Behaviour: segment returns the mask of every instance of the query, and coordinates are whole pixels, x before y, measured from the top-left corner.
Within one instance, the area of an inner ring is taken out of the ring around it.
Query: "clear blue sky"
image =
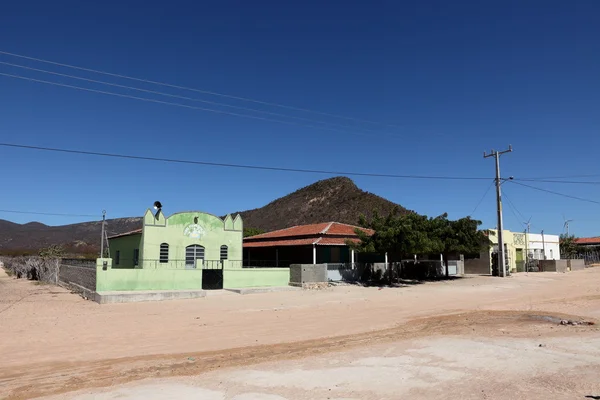
[[[600,182],[600,23],[600,2],[594,0],[562,1],[306,1],[302,2],[262,1],[174,2],[140,1],[101,2],[24,0],[4,3],[0,17],[0,50],[104,71],[377,122],[383,125],[373,125],[129,81],[2,55],[0,61],[126,85],[310,119],[299,124],[315,125],[315,120],[349,126],[332,131],[231,116],[80,91],[0,76],[0,138],[2,142],[219,162],[379,173],[494,177],[493,161],[482,157],[484,150],[503,149],[510,143],[515,151],[502,158],[502,176],[528,177],[597,174],[584,180]],[[64,213],[98,214],[106,208],[109,217],[138,216],[158,198],[168,213],[195,208],[217,214],[263,206],[270,201],[327,176],[154,163],[0,148],[2,175],[0,209]],[[433,181],[356,177],[355,182],[362,188],[429,216],[447,212],[455,219],[471,213],[491,181]],[[534,232],[561,233],[564,215],[572,220],[571,231],[579,236],[600,235],[600,205],[560,197],[507,183],[504,192],[524,217],[530,218]],[[156,99],[160,96],[54,76],[0,64],[0,72]],[[600,186],[529,182],[537,187],[600,201]],[[0,218],[21,222],[37,220],[54,225],[89,219],[0,213]],[[494,194],[492,189],[474,215],[487,227],[495,227]],[[515,217],[505,201],[505,228],[522,231],[522,217]],[[200,107],[225,108],[178,99],[161,98]],[[355,134],[348,133],[365,128],[372,131]]]

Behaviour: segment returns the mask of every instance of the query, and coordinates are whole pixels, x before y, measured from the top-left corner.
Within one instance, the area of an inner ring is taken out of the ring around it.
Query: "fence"
[[[571,258],[576,259],[583,259],[585,263],[585,265],[600,264],[600,251],[589,251],[585,252],[579,252]]]
[[[387,276],[388,279],[415,279],[420,280],[435,279],[446,276],[446,266],[439,260],[404,260],[400,262],[382,263],[331,263],[327,264],[327,276],[329,281],[344,281],[348,282],[367,281],[378,281],[383,279]],[[448,260],[448,276],[462,276],[464,273],[464,265],[463,261],[457,260]]]
[[[58,281],[71,285],[71,288],[76,291],[82,291],[81,288],[84,288],[94,293],[96,289],[96,260],[82,259],[61,259],[60,263]]]
[[[192,269],[215,270],[222,269],[225,267],[238,268],[242,268],[242,261],[238,260],[204,260],[200,259],[194,260],[176,260],[170,259],[167,261],[162,261],[158,259],[143,259],[139,261],[139,265],[135,267],[130,267],[124,268],[113,264],[113,269]]]

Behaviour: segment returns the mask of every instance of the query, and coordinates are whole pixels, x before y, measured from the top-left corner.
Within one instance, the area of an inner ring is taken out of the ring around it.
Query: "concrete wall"
[[[290,281],[290,268],[231,268],[223,270],[223,288],[230,288],[264,287],[280,286],[288,286]]]
[[[110,258],[115,261],[114,268],[134,268],[134,249],[141,249],[141,242],[142,234],[136,234],[134,235],[126,236],[110,239],[109,244],[109,248]],[[119,253],[119,264],[116,263],[116,258],[117,250]]]
[[[490,253],[486,251],[482,251],[477,259],[464,259],[464,273],[467,274],[486,275],[491,274],[491,258]]]
[[[295,284],[313,283],[317,283],[328,282],[327,273],[327,269],[326,264],[292,264],[290,267],[290,283]]]
[[[568,264],[567,260],[540,260],[539,263],[540,270],[544,272],[568,272]]]
[[[115,291],[158,290],[179,290],[202,289],[202,270],[198,269],[130,269],[112,268],[112,260],[108,259],[99,259],[96,269],[96,292]],[[107,262],[106,270],[102,264],[103,260]]]
[[[585,260],[581,259],[571,259],[566,261],[568,262],[568,267],[569,267],[571,271],[584,270],[585,268]]]
[[[90,290],[91,291],[95,291],[96,287],[96,260],[61,259],[59,270],[59,281],[69,284],[74,284]]]

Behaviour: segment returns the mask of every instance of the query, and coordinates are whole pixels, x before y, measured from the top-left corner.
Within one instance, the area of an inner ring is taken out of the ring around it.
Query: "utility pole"
[[[498,229],[498,266],[499,276],[506,277],[505,253],[504,249],[503,232],[502,204],[501,193],[500,161],[500,156],[505,153],[512,152],[512,147],[510,144],[508,149],[500,152],[492,149],[489,155],[484,151],[484,158],[494,157],[496,164],[496,187],[497,207]]]
[[[545,260],[547,259],[545,249],[545,245],[544,230],[541,231],[541,232],[543,248],[543,259]]]
[[[100,258],[104,258],[104,251],[105,231],[105,222],[106,212],[104,209],[102,212],[103,216],[102,218],[101,237],[101,247]]]

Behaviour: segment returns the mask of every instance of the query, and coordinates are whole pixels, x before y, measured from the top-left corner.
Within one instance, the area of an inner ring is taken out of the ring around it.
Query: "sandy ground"
[[[148,303],[97,305],[56,287],[15,280],[0,272],[0,398],[19,399],[42,397],[49,399],[162,399],[185,398],[252,400],[443,398],[448,399],[567,399],[600,396],[600,331],[597,326],[563,326],[539,316],[600,321],[600,269],[592,268],[582,272],[521,274],[508,278],[476,277],[395,288],[334,287],[327,290],[271,293],[242,296],[226,292],[212,292],[204,299]]]

